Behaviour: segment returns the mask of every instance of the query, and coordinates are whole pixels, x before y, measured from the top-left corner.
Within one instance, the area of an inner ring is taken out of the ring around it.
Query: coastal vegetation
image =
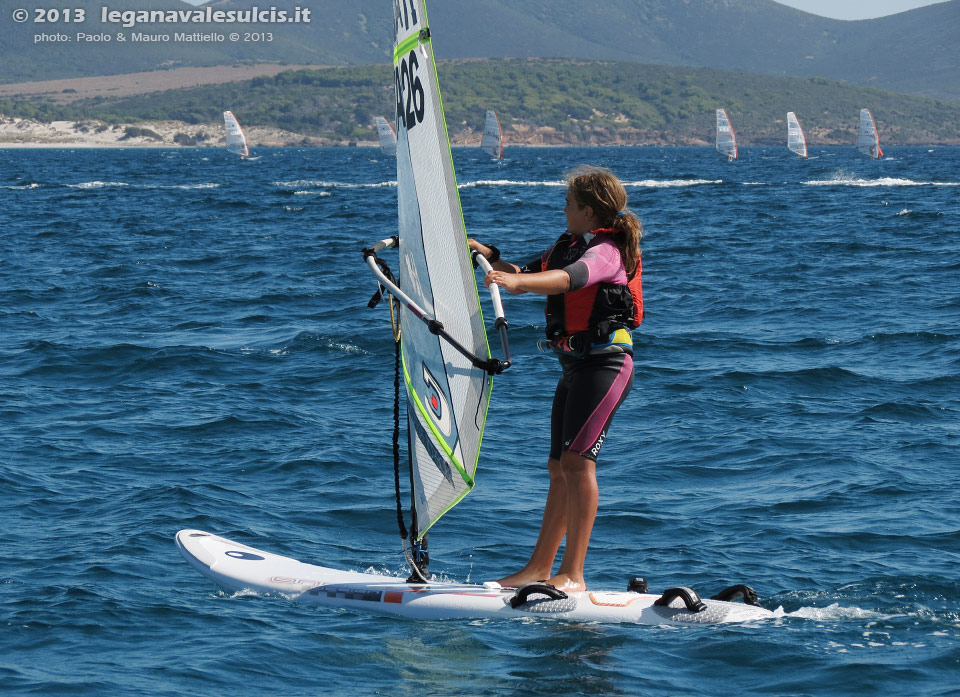
[[[886,144],[960,143],[960,104],[858,87],[821,78],[776,77],[743,72],[618,62],[562,59],[489,59],[441,61],[438,68],[448,127],[453,140],[473,138],[481,129],[485,109],[497,109],[508,142],[555,144],[692,144],[712,141],[715,108],[726,107],[743,144],[779,143],[785,136],[785,112],[796,111],[812,144],[850,143],[860,107],[871,107]],[[0,114],[42,120],[97,120],[110,123],[175,120],[191,124],[219,124],[223,109],[232,109],[246,126],[272,127],[336,142],[375,140],[374,116],[391,116],[395,109],[392,69],[385,65],[288,71],[241,82],[178,89],[123,98],[96,97],[59,104],[46,100],[0,99]]]

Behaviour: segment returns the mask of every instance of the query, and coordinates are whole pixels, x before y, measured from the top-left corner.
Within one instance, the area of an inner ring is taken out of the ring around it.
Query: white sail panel
[[[738,159],[738,151],[735,133],[726,112],[722,107],[716,110],[717,129],[716,130],[716,149],[727,156],[729,160]]]
[[[469,253],[439,89],[424,0],[395,0],[395,42],[394,59],[397,105],[397,165],[400,253],[399,287],[428,314],[436,318],[456,341],[484,360],[490,357],[473,268]],[[434,333],[405,306],[401,318],[401,352],[408,399],[407,407],[415,519],[415,539],[420,539],[433,523],[472,489],[492,380],[488,374]]]
[[[395,156],[397,148],[397,137],[392,125],[382,116],[376,116],[375,119],[377,128],[380,147],[383,153],[390,156]]]
[[[230,111],[224,111],[223,114],[226,133],[226,147],[229,152],[245,157],[249,157],[249,150],[245,136],[234,114]]]
[[[487,110],[485,120],[485,126],[481,141],[481,150],[495,159],[502,159],[503,153],[502,141],[503,141],[501,125],[498,116],[494,110]]]
[[[788,138],[788,149],[801,157],[808,157],[805,135],[794,112],[787,112]]]
[[[882,149],[880,147],[878,133],[874,119],[869,109],[861,109],[860,113],[858,141],[857,147],[860,152],[869,157],[877,159],[883,155]]]

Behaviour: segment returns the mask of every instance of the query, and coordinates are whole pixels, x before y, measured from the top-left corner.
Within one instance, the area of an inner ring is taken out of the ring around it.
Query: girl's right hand
[[[526,292],[520,289],[521,275],[508,273],[502,271],[494,270],[488,273],[484,279],[485,286],[489,288],[491,284],[495,284],[506,290],[512,294],[521,294]]]

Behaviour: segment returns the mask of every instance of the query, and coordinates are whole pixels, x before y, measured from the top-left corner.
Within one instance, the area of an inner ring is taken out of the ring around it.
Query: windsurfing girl
[[[550,481],[540,532],[531,556],[524,568],[499,580],[503,587],[518,587],[531,582],[546,582],[565,592],[586,590],[584,563],[598,504],[596,462],[615,412],[631,390],[634,376],[630,331],[642,320],[640,242],[643,227],[637,215],[627,209],[627,194],[620,180],[606,169],[579,168],[568,177],[565,212],[568,229],[550,248],[522,267],[502,260],[496,248],[470,239],[470,246],[490,261],[494,269],[484,278],[487,286],[495,284],[514,294],[535,293],[546,296],[546,343],[558,356],[562,370],[553,401],[548,466]],[[557,574],[551,571],[564,536],[567,540]]]

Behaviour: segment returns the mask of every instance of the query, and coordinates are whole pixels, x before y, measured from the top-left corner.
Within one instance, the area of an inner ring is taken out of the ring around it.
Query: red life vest
[[[547,339],[554,341],[580,334],[590,343],[605,342],[615,330],[620,328],[635,329],[643,320],[642,269],[638,258],[637,267],[626,284],[602,282],[564,293],[548,296],[545,310]],[[540,265],[542,271],[564,267],[572,263],[601,239],[601,235],[614,233],[613,229],[599,229],[591,232],[596,236],[588,245],[581,235],[575,238],[567,232],[559,238]]]

